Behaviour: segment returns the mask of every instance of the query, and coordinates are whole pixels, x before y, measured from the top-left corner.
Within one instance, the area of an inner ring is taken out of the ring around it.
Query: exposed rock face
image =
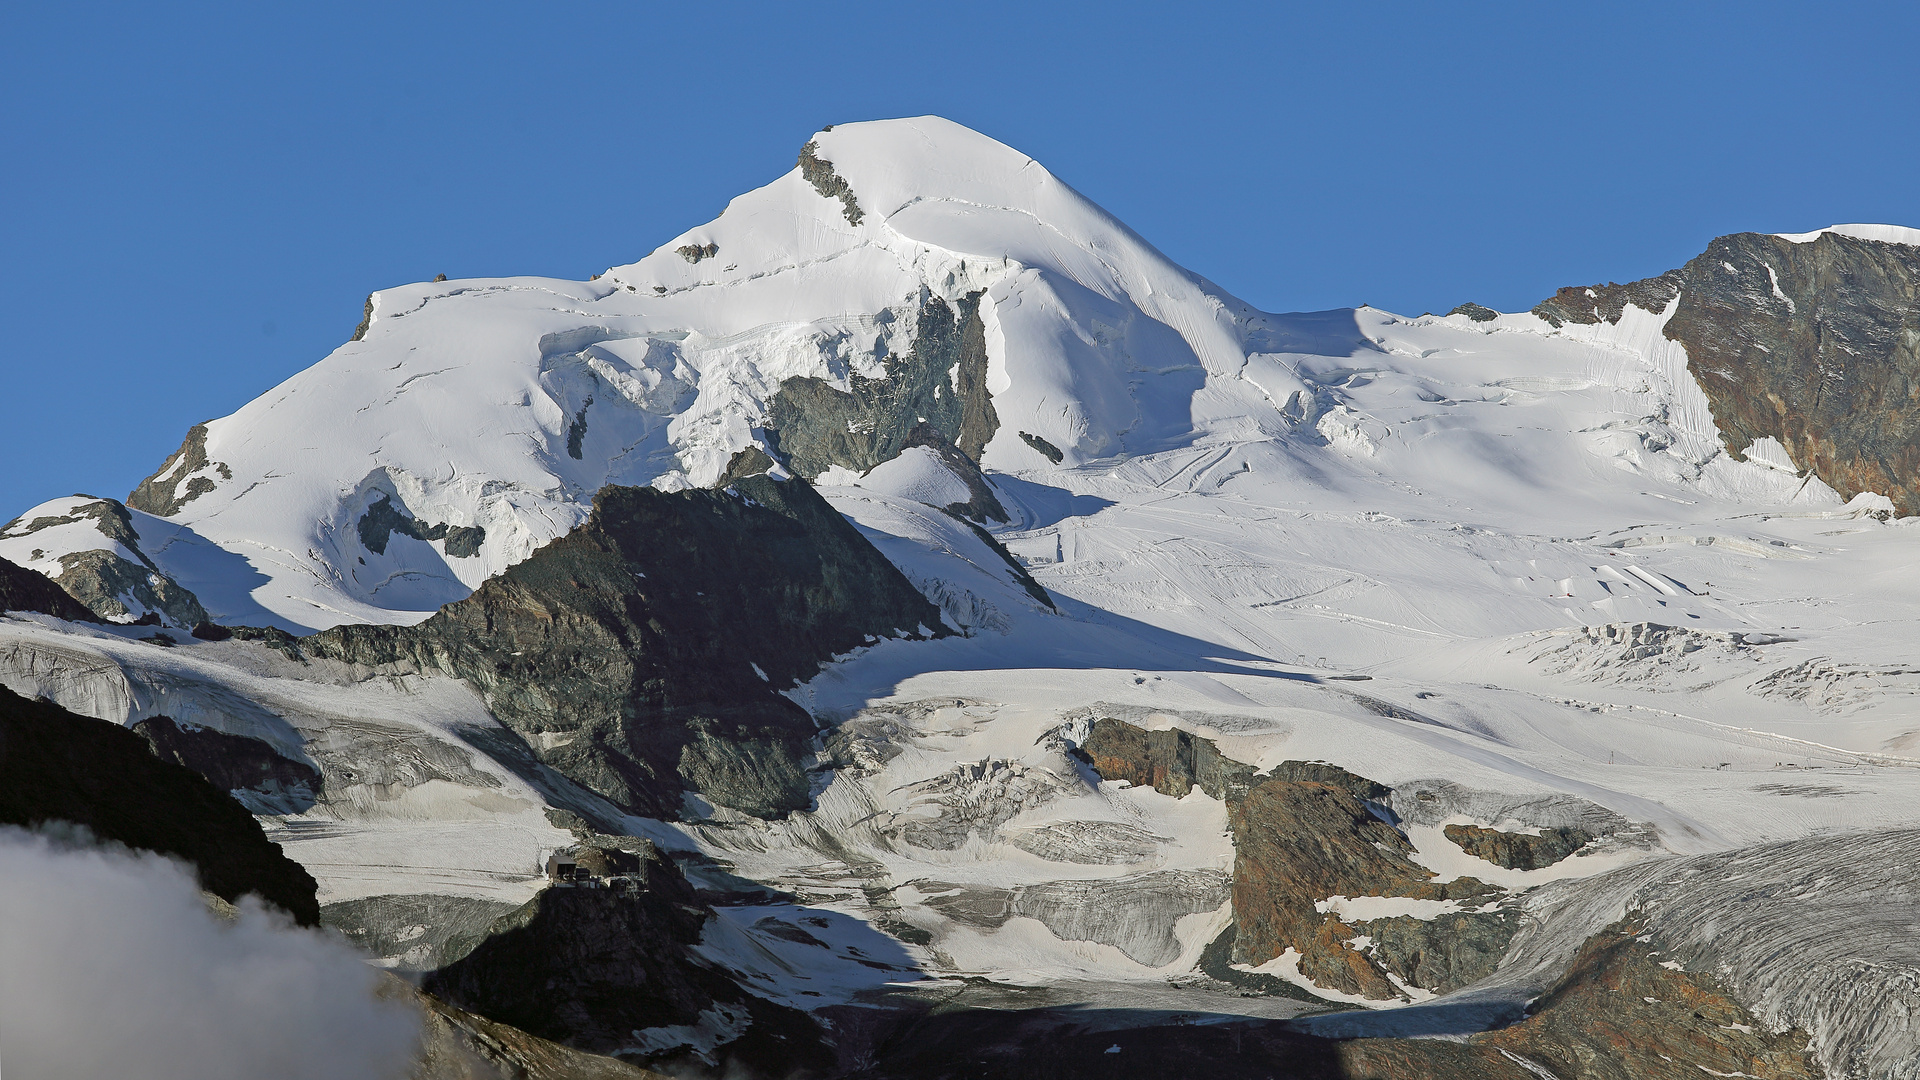
[[[115,724],[74,714],[51,703],[26,700],[0,686],[0,824],[35,826],[51,822],[70,822],[87,827],[100,838],[181,858],[197,866],[202,888],[229,902],[251,892],[291,913],[304,926],[318,923],[315,879],[268,840],[247,810],[196,772],[154,756],[142,738]]]
[[[1771,1080],[1816,1080],[1824,1075],[1809,1055],[1807,1035],[1794,1030],[1773,1034],[1709,976],[1668,968],[1643,920],[1632,916],[1588,940],[1558,984],[1531,1007],[1532,1016],[1518,1025],[1471,1037],[1471,1043],[1509,1051],[1569,1080],[1677,1080],[1707,1075],[1756,1077]]]
[[[363,545],[376,554],[384,554],[391,535],[396,533],[423,541],[444,541],[445,552],[450,557],[463,558],[476,556],[485,538],[485,528],[477,526],[451,526],[445,523],[426,525],[394,508],[390,497],[384,497],[369,508],[358,521],[357,530]],[[577,458],[577,438],[573,442]]]
[[[1102,779],[1123,779],[1180,798],[1195,788],[1227,804],[1236,849],[1232,889],[1236,925],[1213,948],[1230,942],[1230,954],[1212,958],[1217,975],[1260,991],[1286,993],[1293,988],[1276,978],[1235,971],[1227,962],[1258,966],[1292,949],[1300,953],[1300,972],[1327,989],[1382,999],[1405,997],[1388,977],[1441,993],[1473,982],[1495,970],[1518,926],[1517,916],[1498,910],[1451,912],[1427,921],[1408,916],[1349,923],[1315,905],[1334,896],[1391,896],[1433,900],[1488,900],[1500,891],[1468,877],[1444,885],[1411,859],[1412,843],[1387,821],[1391,788],[1326,762],[1284,761],[1265,774],[1221,754],[1213,741],[1177,728],[1150,731],[1106,716],[1094,721],[1079,751]],[[1363,951],[1346,944],[1364,936]]]
[[[884,635],[940,632],[939,612],[803,480],[775,480],[742,455],[719,490],[664,491],[609,487],[597,494],[589,521],[415,627],[343,625],[301,641],[307,653],[359,663],[444,672],[470,681],[540,762],[627,809],[655,817],[678,817],[688,790],[747,813],[772,817],[810,804],[810,782],[805,765],[816,729],[809,715],[775,691],[812,677],[821,663]]]
[[[1255,774],[1253,767],[1223,756],[1212,741],[1178,728],[1149,731],[1119,720],[1105,717],[1095,720],[1080,748],[1098,775],[1107,780],[1125,780],[1180,799],[1196,786],[1215,799],[1237,799],[1250,788]]]
[[[1313,781],[1267,780],[1228,806],[1236,851],[1233,894],[1237,933],[1235,960],[1257,967],[1291,948],[1300,953],[1300,971],[1322,987],[1384,1000],[1403,996],[1376,961],[1344,944],[1364,932],[1330,913],[1316,911],[1315,902],[1333,896],[1395,896],[1434,900],[1482,898],[1497,891],[1471,877],[1440,884],[1429,870],[1412,861],[1413,847],[1406,837],[1373,814],[1364,802],[1344,787]],[[1418,970],[1418,963],[1402,964],[1408,970]]]
[[[321,775],[313,766],[286,758],[263,740],[238,736],[194,725],[182,725],[165,716],[154,716],[135,723],[131,729],[146,741],[156,757],[189,768],[233,796],[255,814],[290,814],[302,812],[314,806],[321,788]]]
[[[1475,825],[1451,824],[1445,827],[1444,836],[1468,853],[1507,869],[1532,870],[1552,865],[1566,858],[1593,840],[1592,834],[1577,828],[1545,828],[1538,834],[1507,832]]]
[[[1465,302],[1448,312],[1448,315],[1464,314],[1474,321],[1479,322],[1491,321],[1497,318],[1499,313],[1482,305],[1471,302]]]
[[[1366,953],[1378,966],[1406,984],[1444,994],[1469,985],[1495,972],[1520,925],[1520,915],[1510,910],[1449,912],[1427,920],[1404,916],[1368,920],[1355,925],[1372,941]]]
[[[408,1080],[665,1080],[663,1075],[605,1056],[580,1051],[463,1010],[419,992],[395,977],[382,984],[385,994],[417,1001],[423,1016],[422,1048]]]
[[[232,473],[227,464],[209,460],[206,450],[207,426],[199,423],[190,429],[180,449],[167,459],[156,472],[144,480],[129,494],[126,505],[156,516],[168,517],[196,498],[215,488],[216,482],[208,473],[218,473],[222,479],[231,479]]]
[[[1736,460],[1759,437],[1776,438],[1798,466],[1808,469],[1846,498],[1867,490],[1887,495],[1903,516],[1920,513],[1920,325],[1920,248],[1825,232],[1805,244],[1753,232],[1724,236],[1679,270],[1635,283],[1563,290],[1533,310],[1551,322],[1616,322],[1627,302],[1658,313],[1679,298],[1664,335],[1685,345],[1690,371],[1707,396],[1723,440]]]
[[[834,171],[832,162],[818,157],[818,144],[810,141],[801,150],[798,157],[798,166],[803,176],[823,197],[840,200],[843,205],[843,212],[849,224],[856,226],[864,219],[864,212],[859,206],[855,196],[847,182]]]
[[[65,515],[15,520],[0,530],[7,538],[23,538],[45,529],[55,529],[87,520],[107,543],[104,547],[70,552],[59,557],[61,571],[54,579],[60,588],[97,615],[109,620],[128,621],[136,616],[135,608],[164,616],[172,625],[189,629],[211,620],[193,593],[166,576],[142,549],[127,506],[109,498],[73,505]],[[130,553],[137,562],[122,556],[119,551]]]
[[[989,520],[1005,524],[1010,518],[973,458],[960,451],[949,439],[930,423],[921,420],[909,433],[902,448],[923,447],[933,451],[947,468],[967,486],[969,501],[952,503],[941,509],[976,523]]]
[[[101,617],[76,600],[45,575],[0,557],[0,611],[18,611],[37,612],[70,621],[102,622]]]
[[[607,888],[550,887],[524,906],[492,923],[477,944],[450,941],[444,948],[461,958],[427,976],[423,988],[431,994],[536,1035],[586,1051],[648,1061],[671,1054],[684,1043],[673,1030],[712,1029],[728,1047],[712,1054],[751,1074],[787,1075],[825,1062],[818,1028],[802,1014],[748,995],[722,974],[689,956],[709,913],[679,871],[656,853],[647,853],[636,872]]]
[[[696,244],[682,245],[674,250],[678,253],[690,263],[697,263],[707,258],[715,257],[718,252],[718,245],[710,242],[705,244]]]
[[[1000,424],[986,387],[987,361],[984,324],[978,312],[983,293],[974,292],[951,306],[938,296],[927,296],[919,310],[915,340],[906,358],[890,353],[882,362],[886,375],[874,380],[850,370],[844,392],[825,380],[809,377],[787,379],[768,403],[767,429],[793,470],[811,479],[835,464],[862,473],[898,455],[922,420],[975,463]]]

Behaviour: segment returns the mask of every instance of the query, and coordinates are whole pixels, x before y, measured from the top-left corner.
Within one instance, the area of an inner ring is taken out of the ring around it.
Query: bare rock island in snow
[[[206,886],[228,900],[247,890],[344,935],[411,986],[429,1023],[420,1076],[461,1075],[471,1059],[510,1074],[850,1077],[1920,1077],[1920,949],[1908,923],[1920,876],[1920,583],[1915,582],[1920,231],[1881,224],[1722,237],[1682,268],[1632,283],[1565,288],[1527,313],[1262,312],[1182,267],[1023,153],[941,118],[836,125],[806,138],[793,169],[641,258],[580,281],[530,277],[408,283],[372,293],[351,341],[233,413],[198,425],[128,497],[56,496],[0,527],[0,766],[41,778],[8,790],[9,821],[76,821],[130,845],[197,857],[181,836],[226,837],[252,861]],[[131,754],[192,797],[93,775]]]

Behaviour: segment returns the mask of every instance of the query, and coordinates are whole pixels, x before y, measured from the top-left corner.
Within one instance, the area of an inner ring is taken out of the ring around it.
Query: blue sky
[[[1522,310],[1562,285],[1643,277],[1681,264],[1719,233],[1805,230],[1848,220],[1920,225],[1920,66],[1911,59],[1920,13],[1907,4],[817,4],[647,4],[600,1],[557,4],[9,4],[0,15],[0,198],[1,399],[0,519],[75,490],[120,497],[176,447],[189,424],[226,414],[346,340],[368,291],[437,274],[586,276],[637,257],[788,169],[805,137],[826,123],[939,112],[1028,152],[1187,266],[1270,311],[1371,304],[1412,314],[1469,301]]]

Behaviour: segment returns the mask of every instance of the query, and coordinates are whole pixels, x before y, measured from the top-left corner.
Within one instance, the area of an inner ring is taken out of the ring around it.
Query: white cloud
[[[149,1080],[293,1080],[404,1076],[420,1040],[420,1017],[408,1006],[375,998],[379,977],[345,942],[302,929],[246,898],[236,921],[219,920],[206,909],[190,870],[163,857],[117,848],[78,848],[15,828],[0,828],[0,1072],[8,1079],[139,1077]]]

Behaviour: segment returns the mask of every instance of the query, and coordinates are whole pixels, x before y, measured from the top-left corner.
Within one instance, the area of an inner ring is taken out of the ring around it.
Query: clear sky
[[[790,168],[805,138],[823,124],[928,113],[947,115],[1032,155],[1185,265],[1269,311],[1372,304],[1412,315],[1469,300],[1517,311],[1564,285],[1643,277],[1682,264],[1716,235],[1866,221],[1920,226],[1920,5],[1829,3],[962,3],[336,3],[6,4],[0,15],[0,319],[0,520],[72,491],[121,496],[172,452],[191,423],[226,414],[345,341],[370,290],[429,277],[528,274],[581,278],[636,258]]]

